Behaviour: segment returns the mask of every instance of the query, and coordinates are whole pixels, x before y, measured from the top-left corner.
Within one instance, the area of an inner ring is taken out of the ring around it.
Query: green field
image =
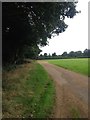
[[[4,71],[3,76],[3,118],[29,118],[27,117],[34,118],[32,117],[39,118],[44,118],[49,116],[52,110],[54,104],[55,92],[54,84],[52,80],[45,70],[44,70],[42,66],[34,62],[35,63],[30,63],[21,65],[17,68],[11,71],[7,72]]]
[[[90,76],[90,70],[88,70],[89,66],[88,68],[88,63],[90,63],[90,59],[84,58],[80,59],[64,59],[52,60],[48,60],[49,63],[54,64],[58,66],[62,67],[66,69],[73,70],[71,71],[77,72],[83,74],[87,76]]]

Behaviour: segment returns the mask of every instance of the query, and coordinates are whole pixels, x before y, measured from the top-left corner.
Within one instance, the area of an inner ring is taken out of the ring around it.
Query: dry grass
[[[24,64],[19,66],[19,67],[14,70],[7,72],[4,71],[3,74],[3,118],[19,118],[26,117],[24,118],[33,117],[42,117],[42,118],[49,115],[54,102],[54,86],[52,81],[45,70],[44,70],[42,66],[36,63],[27,63],[29,64]]]
[[[4,71],[3,76],[3,95],[2,93],[3,99],[3,116],[7,116],[7,118],[15,116],[16,117],[20,117],[20,115],[22,111],[23,108],[24,110],[23,105],[24,104],[19,104],[15,103],[15,102],[14,98],[18,96],[24,96],[25,92],[23,94],[22,88],[23,90],[25,80],[26,80],[28,76],[27,77],[28,72],[32,69],[33,65],[34,64],[28,63],[30,64],[26,64],[20,65],[17,69],[7,72],[8,71]],[[16,114],[14,111],[16,111],[17,110]]]

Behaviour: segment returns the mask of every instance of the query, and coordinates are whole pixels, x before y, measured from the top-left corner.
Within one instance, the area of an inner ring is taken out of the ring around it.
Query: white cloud
[[[79,1],[77,5],[77,10],[81,10],[81,13],[78,14],[72,19],[67,18],[65,21],[68,26],[67,30],[63,33],[62,33],[58,36],[54,37],[54,38],[49,40],[49,46],[44,46],[46,47],[40,48],[43,50],[42,54],[46,52],[46,53],[50,53],[52,54],[54,52],[58,53],[56,54],[61,54],[65,51],[69,52],[73,50],[74,51],[80,50],[82,51],[87,48],[88,48],[88,1],[80,0]]]

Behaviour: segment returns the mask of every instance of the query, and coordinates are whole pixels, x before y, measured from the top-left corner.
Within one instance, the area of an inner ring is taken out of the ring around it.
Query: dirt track
[[[56,91],[56,106],[55,104],[53,112],[51,116],[51,117],[56,118],[73,118],[77,117],[84,118],[88,118],[88,77],[79,74],[62,68],[48,63],[43,61],[38,61],[46,70],[53,79],[55,83]]]

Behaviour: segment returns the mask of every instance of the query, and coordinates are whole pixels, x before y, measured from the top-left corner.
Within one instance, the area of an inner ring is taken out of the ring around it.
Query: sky
[[[40,49],[43,51],[39,54],[43,54],[45,53],[49,54],[49,53],[51,54],[55,52],[56,52],[57,55],[61,55],[62,53],[66,51],[68,54],[71,51],[79,51],[79,50],[83,52],[87,47],[88,49],[88,0],[78,0],[77,6],[76,9],[81,11],[82,12],[78,14],[71,19],[69,18],[65,19],[65,23],[69,26],[68,27],[65,32],[58,34],[60,35],[52,38],[53,39],[48,39],[49,45],[48,45],[44,47],[40,47]]]

